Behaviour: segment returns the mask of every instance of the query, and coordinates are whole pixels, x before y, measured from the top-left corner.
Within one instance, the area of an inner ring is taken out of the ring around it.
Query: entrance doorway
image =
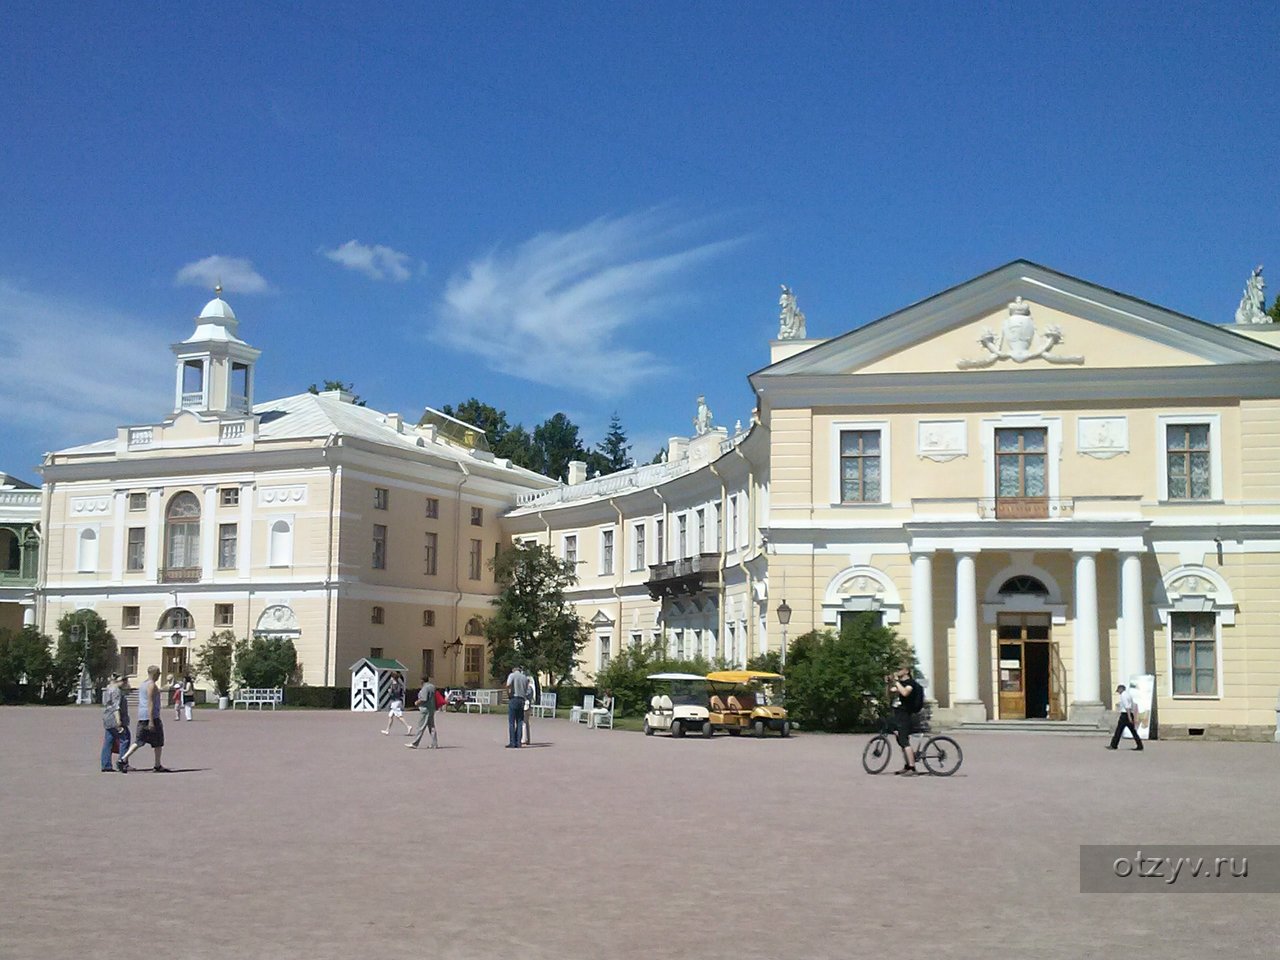
[[[171,677],[181,678],[186,674],[188,663],[188,650],[184,647],[165,647],[162,651],[161,675],[162,681],[167,681]]]
[[[1051,640],[1049,614],[1000,614],[997,622],[999,719],[1064,719],[1065,713],[1062,701],[1065,689],[1065,678],[1056,643]]]

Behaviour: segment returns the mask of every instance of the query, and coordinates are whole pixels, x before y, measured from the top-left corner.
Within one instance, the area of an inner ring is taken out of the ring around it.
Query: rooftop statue
[[[806,339],[806,319],[804,314],[797,309],[795,295],[787,285],[783,284],[781,288],[782,292],[779,300],[780,312],[780,324],[778,336],[778,340],[801,339]]]
[[[707,405],[705,401],[705,396],[700,395],[697,399],[697,413],[693,421],[696,435],[701,436],[706,434],[710,431],[712,424],[712,413]]]
[[[1235,323],[1240,324],[1251,324],[1272,322],[1266,311],[1264,290],[1265,286],[1262,274],[1263,268],[1260,264],[1253,271],[1247,282],[1241,301],[1235,314]]]

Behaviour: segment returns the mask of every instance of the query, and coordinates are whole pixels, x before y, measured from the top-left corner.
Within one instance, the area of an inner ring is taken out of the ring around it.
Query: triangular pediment
[[[1171,368],[1280,361],[1280,350],[1209,324],[1026,261],[1019,260],[765,368],[756,377],[903,374],[946,374],[969,378],[1034,369]]]

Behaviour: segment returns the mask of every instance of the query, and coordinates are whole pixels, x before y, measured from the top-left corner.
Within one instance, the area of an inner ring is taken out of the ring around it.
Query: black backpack
[[[906,711],[912,714],[918,713],[924,707],[924,699],[923,686],[921,680],[913,677],[910,681],[911,685],[911,691],[905,699],[903,706]]]

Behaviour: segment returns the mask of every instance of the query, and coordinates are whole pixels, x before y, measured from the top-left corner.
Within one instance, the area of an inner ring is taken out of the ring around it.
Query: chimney
[[[389,426],[397,433],[403,433],[403,418],[401,414],[397,413],[387,414],[386,420]]]
[[[687,455],[689,440],[684,437],[670,437],[668,443],[668,462],[674,463],[685,459]]]
[[[568,485],[576,485],[585,482],[587,478],[587,465],[585,461],[574,460],[569,462],[568,467]]]

